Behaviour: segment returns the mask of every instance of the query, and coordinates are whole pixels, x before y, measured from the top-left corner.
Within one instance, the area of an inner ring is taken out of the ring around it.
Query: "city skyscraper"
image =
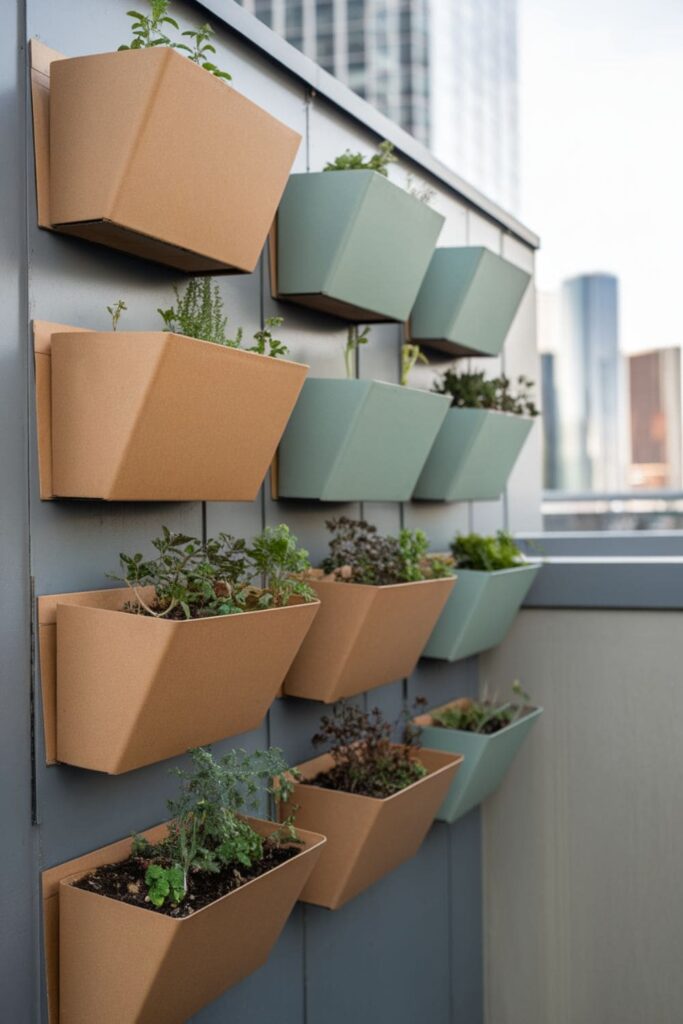
[[[631,487],[646,489],[679,489],[683,482],[682,372],[680,347],[671,347],[630,355],[628,361],[631,450],[630,481]]]
[[[558,458],[557,388],[555,374],[556,355],[552,352],[540,352],[541,378],[541,392],[542,414],[541,421],[543,432],[543,487],[548,490],[556,490],[559,485]]]
[[[519,195],[517,0],[241,0],[244,7],[430,148],[439,159],[480,190],[512,212],[517,212]]]
[[[569,491],[616,491],[623,485],[624,443],[624,401],[623,368],[619,352],[618,301],[618,280],[606,272],[576,276],[563,283],[560,295],[560,336],[555,362],[555,379],[560,385],[557,389],[557,487]]]

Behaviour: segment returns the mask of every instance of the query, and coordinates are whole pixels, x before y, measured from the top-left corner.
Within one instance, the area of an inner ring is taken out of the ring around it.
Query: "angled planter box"
[[[310,581],[320,600],[320,610],[285,679],[284,694],[331,703],[385,683],[410,676],[428,638],[453,589],[455,578],[437,579],[383,586],[374,586],[315,579]]]
[[[316,499],[323,501],[348,501],[357,500],[402,501],[409,500],[426,459],[448,412],[450,400],[447,396],[379,381],[310,378],[305,382],[280,444],[278,464],[278,493],[280,497]]]
[[[415,499],[437,501],[492,500],[500,497],[533,424],[532,418],[492,410],[454,407],[449,410],[422,470],[413,495]]]
[[[354,170],[291,175],[278,212],[277,229],[277,293],[280,298],[296,302],[355,322],[407,321],[430,261],[445,218],[376,171]]]
[[[530,274],[484,247],[455,247],[436,249],[411,314],[411,337],[417,342],[456,356],[468,355],[498,356],[501,351],[512,322],[531,278]]]
[[[275,698],[295,654],[318,610],[318,602],[294,603],[287,607],[186,621],[162,619],[120,611],[132,593],[127,588],[47,598],[56,605],[56,760],[97,771],[118,774],[257,727]]]
[[[422,728],[421,742],[431,748],[464,755],[464,762],[451,786],[436,816],[437,820],[452,823],[490,796],[501,784],[515,756],[535,721],[542,714],[542,708],[529,708],[522,718],[493,734],[482,734],[459,730],[439,727],[432,724],[431,713],[420,716],[415,720]],[[449,705],[444,705],[435,710],[441,711]]]
[[[428,771],[428,775],[385,800],[318,787],[310,782],[316,775],[329,769],[333,763],[331,755],[325,754],[298,766],[305,781],[295,785],[291,803],[297,807],[297,826],[308,829],[320,828],[327,841],[320,858],[300,897],[302,901],[333,909],[337,909],[417,853],[462,761],[462,756],[422,748],[417,755]],[[287,804],[282,806],[281,813],[286,813]]]
[[[449,599],[423,651],[423,656],[453,661],[468,657],[496,646],[504,639],[541,565],[526,565],[505,570],[489,572],[456,569],[458,583],[456,589]]]
[[[204,1006],[265,963],[326,842],[323,836],[301,831],[303,845],[299,854],[187,917],[175,918],[73,887],[71,883],[99,866],[127,858],[132,841],[124,840],[48,873],[58,892],[58,925],[46,934],[46,956],[49,971],[58,957],[58,985],[52,985],[53,1005],[58,999],[58,1014],[51,1005],[51,1024],[178,1024],[183,1024]],[[250,823],[263,835],[274,830],[273,823],[249,818]],[[157,842],[164,834],[164,826],[143,834]]]
[[[158,47],[51,61],[49,68],[49,224],[56,229],[188,272],[253,272],[272,222],[300,141],[300,136],[230,87],[172,49]]]
[[[103,499],[110,501],[254,500],[257,494],[306,376],[307,366],[166,332],[101,332],[52,333],[50,346],[51,412],[39,406],[39,431],[51,430],[51,489],[53,496]]]

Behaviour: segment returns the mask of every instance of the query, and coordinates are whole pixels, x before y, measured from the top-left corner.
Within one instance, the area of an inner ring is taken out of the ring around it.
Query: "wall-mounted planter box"
[[[462,761],[460,756],[422,748],[417,755],[429,772],[426,776],[405,789],[383,800],[319,787],[305,781],[296,785],[291,800],[297,807],[297,827],[319,830],[328,838],[321,856],[300,897],[302,901],[333,909],[338,908],[417,853]],[[305,780],[311,780],[320,773],[329,770],[333,763],[330,754],[325,754],[298,766]],[[286,813],[287,805],[283,805],[281,813]]]
[[[36,321],[35,334],[41,497],[97,498],[112,501],[254,500],[259,490],[306,375],[307,366],[166,332],[82,332]]]
[[[498,356],[501,351],[508,332],[530,280],[530,274],[484,247],[438,248],[434,254],[411,315],[411,337],[419,343],[455,355],[469,355]]]
[[[498,732],[489,735],[433,726],[430,713],[420,716],[415,720],[422,728],[421,742],[431,748],[464,755],[464,762],[436,816],[438,820],[451,823],[482,802],[498,788],[507,772],[516,754],[532,726],[542,712],[542,708],[530,708],[523,717]],[[435,710],[443,710],[448,704]]]
[[[320,610],[285,679],[284,694],[331,703],[411,674],[429,636],[453,589],[455,581],[453,577],[384,586],[373,586],[312,579],[311,583],[320,600]]]
[[[300,141],[300,136],[232,88],[169,47],[161,47],[64,59],[34,43],[32,51],[34,90],[34,119],[40,224],[189,272],[253,272],[273,219]]]
[[[73,887],[71,883],[97,867],[123,860],[129,855],[131,840],[124,840],[43,874],[50,1024],[183,1024],[204,1006],[265,963],[325,843],[324,837],[302,830],[302,852],[186,918],[174,918]],[[250,823],[262,834],[274,831],[272,823],[249,818]],[[152,843],[165,835],[164,825],[143,833]]]
[[[118,774],[257,727],[277,694],[294,657],[319,608],[318,602],[294,603],[287,607],[185,621],[161,619],[120,611],[132,593],[127,588],[39,598],[41,664],[48,756],[53,748],[56,760],[96,771]],[[49,729],[56,733],[56,749],[50,741]]]
[[[450,407],[448,397],[412,388],[376,381],[311,378],[306,381],[281,441],[278,458],[278,493],[279,497],[342,501],[364,500],[393,501],[409,500],[431,448]]]
[[[454,661],[482,652],[498,645],[506,635],[541,565],[528,565],[505,570],[490,572],[457,569],[457,587],[449,599],[423,651],[423,656]]]
[[[532,418],[490,410],[454,407],[450,409],[426,461],[413,494],[414,499],[437,501],[496,500],[503,493],[509,476],[533,424]]]
[[[445,218],[377,172],[356,170],[291,175],[284,193],[277,218],[277,296],[356,322],[407,321],[430,261]]]

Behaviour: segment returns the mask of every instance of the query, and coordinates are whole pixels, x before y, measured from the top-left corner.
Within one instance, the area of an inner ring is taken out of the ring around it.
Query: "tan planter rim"
[[[172,918],[164,914],[118,900],[106,894],[95,893],[88,890],[82,890],[87,896],[91,896],[97,899],[106,899],[121,904],[125,908],[123,912],[129,915],[134,915],[154,913],[161,917],[168,917],[175,925],[180,926],[228,899],[236,893],[251,886],[267,875],[272,875],[284,868],[298,856],[322,845],[327,841],[325,836],[306,830],[296,830],[304,841],[302,845],[287,843],[283,846],[293,846],[297,851],[294,856],[244,883],[196,911],[183,917]],[[76,872],[61,878],[59,883],[60,889],[70,885],[75,881],[88,875],[97,870],[92,868],[84,868]],[[253,824],[273,826],[272,832],[277,831],[278,823],[263,819],[248,819]]]
[[[444,577],[411,581],[403,581],[398,583],[386,584],[367,584],[355,583],[351,581],[343,581],[324,578],[310,577],[317,585],[325,585],[344,586],[358,590],[374,591],[379,590],[383,591],[401,589],[412,587],[422,586],[426,584],[453,582],[457,581],[457,574]]]
[[[409,785],[386,797],[380,798],[328,787],[318,786],[305,779],[295,781],[297,786],[331,793],[349,803],[363,801],[371,801],[381,805],[385,805],[413,789],[428,778],[441,774],[450,770],[454,764],[459,766],[464,759],[464,755],[448,753],[443,764],[430,768],[426,764],[422,765],[427,768],[427,774]],[[419,754],[426,751],[430,755],[435,755],[438,760],[442,760],[444,752],[425,747],[417,748],[418,760],[420,760]],[[328,752],[295,767],[302,769],[318,760],[327,759],[332,763],[332,755]],[[404,746],[399,743],[392,746]],[[320,770],[324,770],[323,765]]]

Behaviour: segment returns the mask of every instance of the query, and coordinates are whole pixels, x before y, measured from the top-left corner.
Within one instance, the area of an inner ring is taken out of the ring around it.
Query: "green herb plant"
[[[385,798],[405,788],[426,775],[427,771],[418,756],[420,731],[412,722],[412,714],[424,706],[425,701],[421,698],[416,701],[412,712],[404,709],[395,723],[387,721],[378,707],[368,712],[348,701],[341,701],[334,705],[331,713],[322,716],[319,729],[312,741],[314,746],[327,746],[333,760],[333,767],[312,780],[314,785],[377,798]],[[402,733],[399,744],[392,743],[392,738],[397,732]]]
[[[492,734],[514,723],[528,713],[531,700],[529,694],[524,691],[519,681],[514,681],[512,688],[515,699],[502,703],[485,697],[481,700],[462,698],[441,709],[430,713],[433,724],[441,727],[484,734]]]
[[[227,318],[224,314],[224,303],[217,284],[210,277],[195,277],[190,279],[182,293],[174,286],[176,301],[175,305],[166,309],[157,309],[164,322],[164,330],[234,348],[241,348],[243,339],[243,329],[239,326],[233,339],[227,335]],[[264,328],[255,332],[253,345],[246,350],[274,357],[287,354],[288,348],[280,341],[272,336],[271,329],[280,327],[284,321],[282,317],[271,317],[266,320]]]
[[[406,386],[411,372],[418,362],[424,364],[429,365],[429,361],[418,344],[407,342],[403,344],[401,351],[401,373],[400,382],[402,386]]]
[[[366,170],[372,170],[386,177],[388,176],[388,167],[397,161],[393,144],[385,140],[380,143],[378,152],[367,158],[361,153],[354,153],[347,149],[344,153],[336,157],[332,162],[328,162],[322,170],[327,171]]]
[[[235,873],[239,881],[242,869],[251,869],[262,860],[267,850],[300,841],[295,828],[293,813],[267,836],[260,835],[242,815],[247,810],[257,810],[264,796],[285,802],[291,797],[298,772],[288,767],[279,749],[274,748],[249,754],[243,749],[232,750],[216,759],[209,748],[195,748],[189,752],[191,769],[175,768],[170,771],[178,778],[180,790],[177,798],[167,801],[172,820],[165,840],[152,844],[140,836],[134,837],[132,856],[145,867],[146,900],[158,909],[167,905],[178,906],[192,894],[193,882],[203,875],[218,875],[226,870]]]
[[[422,530],[401,530],[398,537],[380,535],[376,527],[364,520],[356,520],[343,516],[325,522],[332,536],[329,545],[329,554],[322,564],[323,571],[341,582],[381,586],[444,577],[454,575],[450,559],[438,558],[428,555],[428,539]]]
[[[119,51],[144,49],[159,46],[163,46],[183,51],[189,59],[216,77],[225,80],[231,80],[232,76],[219,68],[209,59],[209,55],[216,55],[216,49],[210,41],[215,33],[209,24],[204,24],[197,30],[185,30],[180,36],[188,42],[173,41],[168,34],[169,27],[180,33],[180,27],[177,21],[169,16],[170,0],[149,0],[149,13],[145,14],[135,10],[126,12],[133,21],[131,28],[133,38],[131,42],[118,47]]]
[[[112,330],[116,332],[119,321],[123,312],[127,310],[127,304],[122,300],[120,299],[111,306],[107,306],[107,311],[110,315],[112,323]]]
[[[408,173],[406,176],[405,190],[421,202],[429,205],[436,196],[436,190],[430,186],[416,179],[412,174]]]
[[[250,544],[224,533],[203,543],[198,539],[162,528],[162,535],[151,542],[157,553],[155,558],[145,559],[141,553],[120,555],[122,574],[109,574],[110,578],[123,582],[131,589],[131,600],[125,607],[125,611],[159,618],[188,619],[237,614],[244,611],[286,606],[294,596],[307,602],[315,599],[315,593],[303,577],[310,568],[308,553],[297,545],[297,540],[285,524],[268,528]],[[154,595],[150,598],[142,592],[151,587]]]
[[[452,368],[447,370],[435,384],[433,391],[451,396],[453,407],[487,409],[532,417],[540,414],[532,398],[533,381],[523,375],[519,376],[516,381],[516,391],[512,391],[513,383],[506,375],[487,379],[483,372],[471,373],[459,373]]]
[[[457,569],[490,572],[514,568],[525,564],[522,553],[510,534],[502,530],[491,536],[484,536],[474,533],[467,535],[458,534],[452,543],[451,550]]]
[[[359,347],[368,343],[369,339],[370,327],[366,326],[361,333],[359,329],[358,325],[349,325],[346,344],[344,350],[344,355],[346,375],[348,379],[354,379],[355,375],[355,355]]]

